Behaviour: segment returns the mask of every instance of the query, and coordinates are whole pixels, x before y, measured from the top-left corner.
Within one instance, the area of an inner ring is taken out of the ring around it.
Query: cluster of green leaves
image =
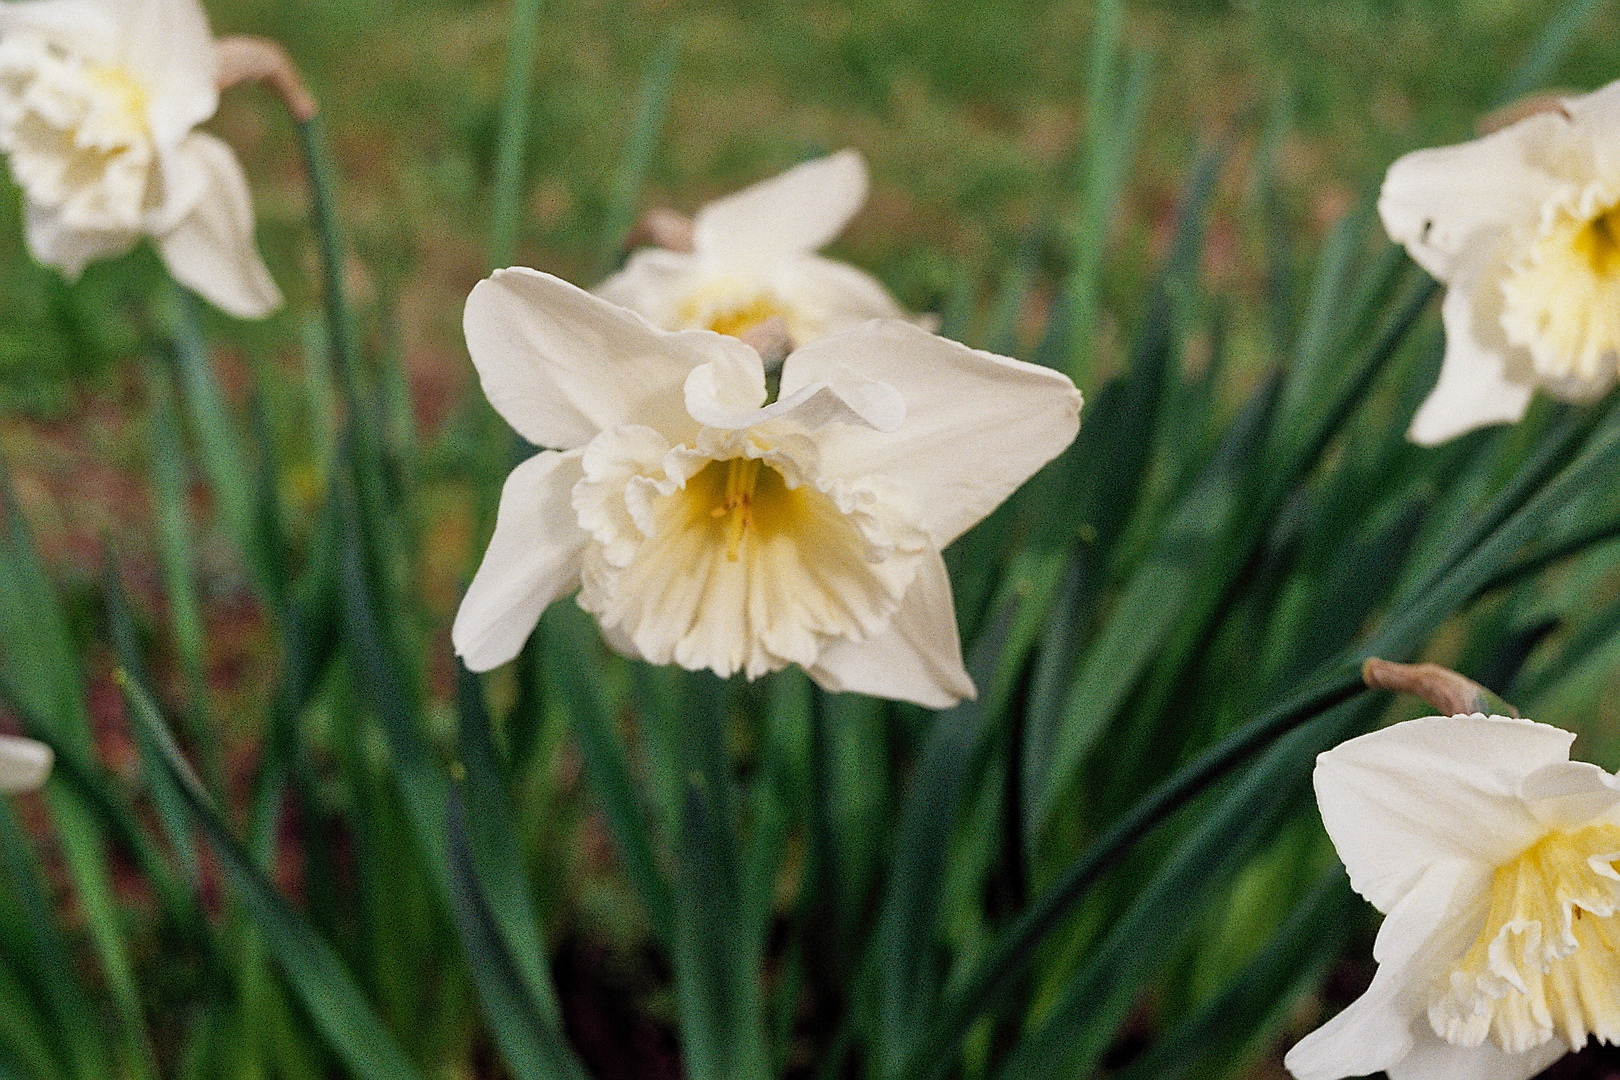
[[[942,332],[997,351],[1020,350],[1019,319],[1041,300],[1046,312],[1028,358],[1069,372],[1088,389],[1080,439],[948,554],[977,700],[944,712],[820,691],[794,670],[750,684],[637,664],[610,655],[581,610],[556,604],[512,668],[485,681],[458,669],[451,703],[430,692],[442,642],[417,592],[421,461],[397,364],[364,348],[351,312],[320,120],[299,127],[320,250],[324,315],[297,402],[263,385],[243,417],[228,406],[190,297],[161,289],[131,324],[146,389],[149,471],[166,619],[138,610],[110,573],[98,628],[115,658],[142,769],[133,787],[96,758],[84,651],[8,490],[0,558],[0,695],[59,761],[43,798],[77,921],[63,920],[28,832],[0,821],[0,1077],[362,1077],[509,1074],[524,1080],[585,1079],[551,969],[556,933],[598,930],[551,848],[563,803],[558,762],[575,755],[636,913],[627,931],[669,964],[671,1024],[693,1080],[802,1076],[874,1078],[1225,1075],[1273,1043],[1355,928],[1358,907],[1308,806],[1313,755],[1379,720],[1390,702],[1360,688],[1362,658],[1410,659],[1429,647],[1543,720],[1581,668],[1613,658],[1620,605],[1604,595],[1620,514],[1608,477],[1620,463],[1620,395],[1579,411],[1539,401],[1525,421],[1422,451],[1404,441],[1405,423],[1433,381],[1443,340],[1429,312],[1435,284],[1377,237],[1368,205],[1342,219],[1299,281],[1267,167],[1288,128],[1283,112],[1259,126],[1256,211],[1269,226],[1269,365],[1231,362],[1232,303],[1204,283],[1204,226],[1229,147],[1214,147],[1189,174],[1168,249],[1139,303],[1115,312],[1104,256],[1146,119],[1152,65],[1122,44],[1122,6],[1099,4],[1085,70],[1086,124],[1037,233],[983,306],[966,271],[946,291]],[[227,775],[207,702],[197,522],[185,496],[194,470],[272,628],[277,673],[246,784]],[[495,154],[491,263],[507,262],[519,231],[538,5],[518,3]],[[620,166],[602,200],[600,255],[617,250],[655,160],[678,53],[670,41],[649,62]],[[310,522],[288,521],[278,441],[295,410],[323,487]],[[1579,1],[1553,19],[1504,97],[1537,86],[1596,5]],[[485,521],[512,445],[491,424],[472,466]],[[1096,348],[1109,314],[1133,326],[1123,367]],[[180,692],[151,674],[151,637],[173,640]],[[1549,570],[1590,599],[1549,619]]]

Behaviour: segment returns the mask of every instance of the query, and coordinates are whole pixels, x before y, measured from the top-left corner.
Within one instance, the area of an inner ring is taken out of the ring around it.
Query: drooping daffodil
[[[1620,82],[1587,95],[1565,98],[1483,138],[1455,146],[1418,150],[1397,160],[1386,175],[1378,207],[1389,234],[1447,288],[1441,311],[1447,339],[1439,381],[1412,421],[1409,437],[1428,446],[1481,426],[1519,419],[1537,387],[1573,403],[1593,399],[1615,384],[1620,350]]]
[[[472,289],[463,320],[470,353],[492,405],[524,438],[546,449],[516,467],[503,487],[493,537],[456,616],[451,638],[472,670],[491,669],[516,655],[547,604],[576,590],[615,648],[656,663],[756,676],[796,663],[822,686],[945,707],[975,692],[962,663],[950,586],[940,551],[1073,440],[1081,400],[1069,379],[1051,370],[967,348],[900,321],[878,321],[812,341],[785,358],[777,399],[770,402],[761,356],[741,340],[705,330],[668,331],[553,276],[517,267],[499,271]]]
[[[814,254],[843,229],[865,201],[868,180],[865,162],[857,151],[845,150],[804,164],[703,206],[694,217],[682,250],[647,246],[632,253],[624,268],[595,287],[595,294],[643,315],[653,324],[669,330],[708,329],[731,335],[741,334],[773,318],[781,319],[791,343],[802,344],[875,318],[907,318],[906,314],[878,281],[858,268]]]
[[[48,745],[25,737],[0,735],[0,792],[13,793],[32,790],[42,785],[49,773],[54,761],[54,753]]]
[[[1385,1071],[1392,1080],[1525,1080],[1590,1039],[1620,1041],[1620,780],[1595,765],[1568,760],[1574,734],[1532,721],[1474,714],[1413,720],[1353,739],[1319,756],[1314,779],[1322,819],[1356,890],[1386,915],[1372,950],[1379,969],[1364,995],[1292,1048],[1284,1062],[1299,1080],[1325,1080]]]
[[[22,0],[0,3],[0,143],[25,198],[26,243],[33,257],[75,279],[89,262],[126,253],[143,236],[150,237],[173,277],[237,317],[261,317],[281,305],[281,296],[254,246],[252,205],[242,169],[227,144],[195,127],[213,115],[218,104],[216,45],[197,0]]]

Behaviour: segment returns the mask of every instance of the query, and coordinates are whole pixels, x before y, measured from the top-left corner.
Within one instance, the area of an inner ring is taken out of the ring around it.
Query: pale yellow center
[[[1620,350],[1620,207],[1607,207],[1588,219],[1563,214],[1535,240],[1503,280],[1502,326],[1510,342],[1529,350],[1537,377],[1569,396],[1586,396],[1600,391],[1613,379]]]
[[[145,133],[148,104],[147,91],[125,69],[116,65],[95,64],[86,66],[85,72],[90,81],[116,103],[116,112],[136,132]]]
[[[687,481],[685,492],[696,526],[716,529],[715,542],[724,548],[727,560],[734,562],[739,559],[745,542],[766,541],[792,529],[801,495],[788,488],[780,472],[752,457],[712,462]]]
[[[1487,1037],[1507,1053],[1521,1053],[1560,1035],[1578,1050],[1589,1036],[1608,1043],[1620,1042],[1620,927],[1614,915],[1620,910],[1620,880],[1612,866],[1620,857],[1620,826],[1599,823],[1575,831],[1551,833],[1494,872],[1484,924],[1429,1008],[1429,1019],[1437,1034],[1456,1045],[1480,1045]]]
[[[754,291],[731,279],[724,279],[710,284],[692,294],[681,303],[678,313],[678,327],[686,329],[706,329],[732,336],[738,336],[774,317],[780,317],[792,330],[796,324],[796,313],[771,291]]]

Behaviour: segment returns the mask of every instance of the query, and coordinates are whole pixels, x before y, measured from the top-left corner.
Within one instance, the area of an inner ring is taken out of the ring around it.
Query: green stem
[[[492,269],[507,266],[513,259],[523,185],[523,165],[527,146],[528,96],[534,70],[534,54],[541,0],[514,0],[508,58],[497,147],[497,159],[488,257]]]

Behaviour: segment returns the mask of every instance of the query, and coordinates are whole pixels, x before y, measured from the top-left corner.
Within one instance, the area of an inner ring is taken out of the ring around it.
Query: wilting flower
[[[26,241],[34,257],[76,279],[88,262],[125,253],[143,236],[150,236],[173,277],[239,318],[263,316],[280,305],[281,297],[254,247],[251,201],[241,167],[225,142],[193,128],[214,114],[218,103],[216,50],[203,11],[194,0],[31,0],[0,4],[0,142],[26,200]]]
[[[0,792],[19,792],[38,788],[44,781],[50,770],[54,760],[54,754],[49,746],[34,740],[20,737],[0,735]]]
[[[492,668],[515,656],[548,603],[575,590],[615,647],[651,661],[753,677],[797,662],[821,685],[944,707],[975,691],[963,667],[942,548],[987,513],[1075,437],[1080,399],[1068,378],[1047,369],[970,349],[902,322],[876,322],[810,343],[785,359],[778,398],[770,404],[761,357],[741,341],[707,331],[669,332],[550,275],[518,268],[499,271],[473,289],[464,314],[468,346],[491,404],[529,441],[548,448],[515,468],[503,489],[494,535],[457,615],[452,636],[457,651],[474,671]]]
[[[1421,150],[1402,157],[1388,170],[1378,207],[1387,229],[1424,268],[1449,287],[1442,306],[1446,345],[1439,382],[1413,420],[1410,438],[1430,445],[1480,426],[1519,419],[1537,386],[1569,402],[1593,399],[1615,383],[1620,348],[1620,82],[1588,95],[1568,98],[1481,139],[1455,146]]]
[[[1292,1049],[1285,1062],[1299,1080],[1330,1080],[1385,1070],[1393,1080],[1524,1080],[1590,1038],[1614,1044],[1620,1034],[1620,781],[1594,765],[1567,760],[1572,733],[1528,721],[1476,714],[1408,721],[1349,741],[1319,756],[1314,782],[1323,820],[1356,890],[1387,915],[1372,949],[1380,967],[1363,996]]]
[[[798,345],[875,318],[906,318],[905,313],[877,280],[852,266],[814,254],[840,232],[865,201],[868,174],[862,157],[851,149],[802,164],[702,207],[691,222],[690,251],[646,247],[632,254],[625,267],[593,289],[597,295],[637,312],[665,330],[708,329],[735,336],[774,317],[782,319],[789,338]]]

